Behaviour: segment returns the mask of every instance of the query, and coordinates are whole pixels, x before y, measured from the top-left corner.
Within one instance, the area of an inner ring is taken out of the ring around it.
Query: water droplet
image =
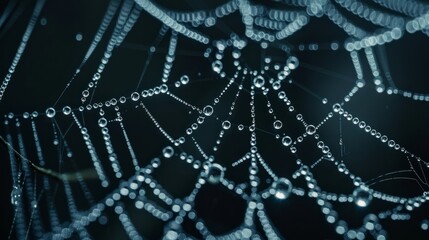
[[[360,187],[356,189],[355,189],[353,193],[354,201],[356,205],[360,207],[364,207],[368,206],[372,199],[372,196],[370,192],[366,189]]]
[[[260,88],[264,86],[265,81],[263,77],[262,76],[258,76],[253,79],[253,83],[255,87]]]
[[[279,129],[282,128],[282,122],[280,120],[276,120],[273,124],[273,125],[275,129]]]
[[[216,184],[220,182],[223,179],[224,175],[224,168],[220,165],[216,163],[212,164],[206,169],[207,180],[209,183]]]
[[[22,195],[22,189],[17,186],[13,186],[13,188],[11,192],[11,203],[13,206],[17,206]]]
[[[288,198],[290,194],[292,191],[292,184],[288,179],[284,178],[280,178],[272,184],[272,191],[269,191],[278,199],[283,199],[281,200]]]
[[[327,104],[328,102],[327,98],[323,98],[322,101],[323,104]]]
[[[186,85],[189,81],[189,77],[187,75],[183,75],[180,79],[181,84]]]
[[[134,92],[131,94],[131,98],[134,102],[135,101],[139,100],[140,96],[140,94],[136,92]]]
[[[51,107],[52,108],[48,108],[45,113],[46,113],[46,114],[48,118],[52,118],[54,117],[56,113],[55,109]]]
[[[107,121],[106,118],[100,118],[98,121],[98,125],[101,127],[105,127],[107,125]]]
[[[204,107],[203,112],[205,116],[211,116],[213,113],[213,107],[210,105],[208,105]]]
[[[282,138],[282,144],[285,146],[290,146],[292,143],[292,139],[288,136],[286,136]]]
[[[306,128],[306,130],[307,134],[312,135],[314,134],[316,130],[315,126],[311,125],[308,125]]]
[[[346,167],[344,163],[342,163],[338,165],[338,171],[340,172],[344,172],[346,169]]]
[[[299,61],[297,57],[293,56],[291,56],[287,59],[286,63],[288,68],[292,70],[296,69],[299,65]]]
[[[212,63],[212,68],[214,72],[219,73],[220,73],[223,67],[223,65],[221,61],[217,60]]]
[[[339,112],[341,108],[341,105],[338,103],[337,103],[333,105],[333,111],[335,112]]]
[[[426,231],[427,230],[429,229],[429,220],[425,219],[423,221],[422,219],[421,225],[421,229]]]
[[[227,120],[223,122],[222,125],[223,129],[227,130],[228,129],[231,127],[231,123]]]
[[[162,151],[164,157],[167,158],[171,158],[174,154],[174,149],[170,146],[166,146],[168,147],[165,147]]]
[[[80,33],[78,33],[78,35],[77,33],[75,37],[77,41],[81,41],[83,39],[83,35]]]

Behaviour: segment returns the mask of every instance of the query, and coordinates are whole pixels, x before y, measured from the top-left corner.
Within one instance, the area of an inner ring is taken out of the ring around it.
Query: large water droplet
[[[276,120],[273,124],[273,125],[275,129],[279,129],[282,128],[282,122],[280,120]]]
[[[285,146],[290,146],[292,143],[292,139],[288,136],[286,136],[282,138],[282,144]]]
[[[292,70],[296,69],[299,65],[299,61],[297,57],[293,56],[291,56],[287,59],[286,63],[288,68]]]
[[[69,115],[71,112],[72,111],[70,107],[68,106],[64,106],[66,107],[63,107],[62,111],[64,115]]]
[[[360,207],[364,207],[368,206],[372,199],[372,195],[371,194],[368,190],[361,187],[359,187],[354,190],[353,195],[355,204]]]
[[[224,175],[224,168],[220,165],[216,163],[214,163],[209,166],[206,171],[207,179],[208,182],[213,184],[217,184],[218,183],[223,179]]]
[[[98,121],[98,125],[101,127],[105,127],[107,125],[107,121],[106,118],[100,118]]]
[[[223,67],[223,65],[221,61],[217,60],[212,63],[212,68],[214,72],[219,73],[220,73]]]
[[[333,105],[333,111],[335,112],[339,112],[341,108],[341,105],[338,103],[337,103]]]
[[[51,107],[52,108],[48,108],[45,113],[46,113],[46,114],[48,118],[52,118],[54,117],[56,113],[55,109]]]
[[[288,179],[284,178],[280,178],[272,184],[272,190],[269,191],[278,199],[287,199],[292,191],[292,184]]]
[[[222,125],[223,129],[227,130],[228,129],[232,126],[231,125],[230,121],[227,120],[223,122]]]
[[[306,128],[306,130],[307,134],[312,135],[314,134],[316,130],[315,126],[311,125],[308,125]]]
[[[262,76],[258,76],[253,79],[253,83],[255,87],[260,88],[264,86],[265,81],[263,77]]]
[[[180,79],[181,84],[186,85],[189,81],[189,77],[187,75],[183,75]]]
[[[170,146],[166,146],[168,147],[165,147],[162,151],[164,157],[167,158],[171,158],[174,154],[174,149]]]
[[[213,107],[210,105],[208,105],[204,107],[203,112],[205,116],[211,116],[213,113]]]

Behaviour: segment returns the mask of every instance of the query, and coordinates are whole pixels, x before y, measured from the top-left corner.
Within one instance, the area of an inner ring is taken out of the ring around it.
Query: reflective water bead
[[[207,177],[207,181],[210,183],[215,184],[219,183],[223,178],[224,176],[224,168],[220,165],[216,163],[212,164],[207,168],[205,172]]]
[[[134,102],[135,101],[139,100],[140,96],[140,94],[136,92],[134,92],[131,94],[131,98]]]
[[[166,146],[168,147],[165,147],[162,151],[164,157],[167,158],[171,158],[174,154],[174,149],[170,146]]]
[[[370,192],[366,189],[359,187],[360,188],[356,188],[353,193],[354,202],[357,206],[361,207],[365,207],[368,206],[372,199],[372,196]]]
[[[219,73],[220,73],[223,67],[223,65],[221,61],[217,60],[212,63],[212,68],[214,72]]]
[[[55,116],[56,112],[54,108],[51,107],[47,109],[46,112],[45,111],[47,117],[49,118],[53,118]]]
[[[101,127],[105,127],[107,125],[107,121],[106,118],[100,118],[98,121],[98,125]]]
[[[275,129],[278,129],[282,128],[282,122],[279,120],[275,120],[277,121],[274,121],[273,125]]]
[[[299,65],[299,61],[297,57],[293,56],[291,56],[287,59],[286,63],[288,68],[292,70],[296,69]]]
[[[341,108],[341,105],[338,103],[337,103],[333,105],[333,111],[335,112],[339,112]]]
[[[231,123],[227,120],[223,122],[222,125],[223,129],[227,130],[228,129],[231,127]]]
[[[314,125],[308,125],[306,128],[306,133],[310,135],[313,135],[315,133],[316,129]]]
[[[210,105],[208,105],[204,107],[203,112],[205,116],[211,116],[213,113],[213,107]]]
[[[265,81],[263,77],[262,76],[258,76],[253,79],[253,83],[255,87],[260,88],[264,86]]]
[[[288,198],[290,194],[292,191],[292,184],[288,179],[284,178],[279,178],[277,181],[273,182],[272,186],[272,190],[269,191],[278,199],[283,199],[281,200]]]
[[[180,79],[181,84],[186,85],[189,81],[189,77],[187,75],[183,75]]]

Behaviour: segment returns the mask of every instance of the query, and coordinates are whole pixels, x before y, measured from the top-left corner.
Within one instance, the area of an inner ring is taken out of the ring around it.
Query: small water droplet
[[[168,146],[164,148],[162,152],[164,157],[167,158],[171,158],[174,154],[174,149],[170,146]]]

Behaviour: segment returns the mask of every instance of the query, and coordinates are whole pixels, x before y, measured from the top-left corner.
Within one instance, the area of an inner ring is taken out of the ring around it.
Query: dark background
[[[12,112],[19,117],[24,112],[39,111],[40,115],[36,120],[48,168],[58,169],[58,152],[52,141],[52,124],[43,114],[47,108],[53,105],[81,62],[94,36],[109,1],[48,1],[45,5],[0,106],[0,113],[5,115]],[[333,103],[341,101],[354,84],[356,75],[348,52],[342,47],[347,35],[326,17],[311,19],[308,25],[280,43],[292,47],[292,52],[300,61],[300,67],[290,75],[295,84],[284,84],[282,88],[292,101],[297,113],[302,113],[306,122],[316,125],[331,111]],[[367,62],[361,51],[360,56],[367,85],[344,107],[352,114],[425,160],[429,157],[427,144],[429,112],[427,102],[415,101],[399,96],[376,93]],[[114,97],[129,96],[136,88],[150,48],[158,36],[162,24],[142,10],[141,16],[121,46],[116,49],[103,74],[94,97],[94,102],[103,102]],[[201,108],[211,102],[227,83],[210,71],[211,62],[203,56],[206,46],[179,35],[175,62],[170,77],[170,90],[185,100]],[[343,140],[346,150],[343,158],[351,172],[366,181],[389,172],[410,169],[406,157],[342,119]],[[283,202],[270,198],[264,201],[270,219],[279,232],[287,239],[337,239],[334,227],[326,222],[314,198],[292,196]],[[429,92],[426,68],[429,50],[427,36],[419,32],[383,46],[394,81],[399,88],[415,92]],[[310,166],[320,155],[315,141],[309,138],[299,145],[296,157],[280,146],[262,95],[256,95],[258,150],[277,175],[291,179],[291,175],[296,169],[295,161],[297,157]],[[243,220],[246,203],[224,187],[206,184],[199,193],[195,203],[195,210],[214,234],[226,233],[239,226]],[[247,131],[237,132],[235,123],[250,124],[249,94],[241,92],[232,121],[234,130],[227,133],[219,150],[215,156],[217,162],[227,167],[226,177],[238,183],[248,181],[248,161],[233,169],[230,164],[249,151],[249,135]],[[137,155],[143,166],[159,155],[168,142],[156,128],[141,108],[136,109],[132,104],[125,104],[121,109],[125,124]],[[19,45],[34,6],[33,1],[21,1],[14,11],[18,14],[16,21],[10,18],[0,29],[0,77],[5,76]],[[186,107],[163,95],[143,100],[151,112],[171,136],[181,136],[198,115],[190,112]],[[176,157],[162,163],[152,176],[175,197],[185,197],[193,187],[198,174],[190,165],[185,164]],[[98,66],[114,24],[111,24],[99,45],[56,107],[57,111],[66,105],[79,107],[81,94]],[[429,233],[420,229],[421,220],[427,218],[428,206],[424,205],[411,213],[412,219],[408,221],[382,220],[382,224],[391,239],[426,239]],[[208,120],[195,136],[201,146],[210,153],[237,89],[233,86],[215,111],[217,119]],[[333,164],[325,161],[312,170],[320,188],[329,192],[350,194],[353,190],[352,182],[337,171]],[[0,149],[2,189],[1,200],[1,216],[2,236],[8,236],[13,216],[13,209],[10,203],[11,182],[9,162],[6,145]],[[346,220],[351,228],[360,227],[365,215],[392,209],[394,205],[374,199],[368,208],[361,209],[350,203],[344,204],[332,203],[340,218]],[[163,231],[163,223],[143,211],[134,208],[131,201],[123,200],[127,211],[141,234],[150,239],[158,239]],[[159,44],[138,91],[159,85],[171,32],[168,32]],[[64,170],[82,169],[93,166],[77,128],[73,126],[66,137],[75,156],[62,164]],[[213,39],[225,39],[233,32],[243,37],[244,27],[237,12],[218,21],[215,27],[197,29]],[[95,239],[121,239],[127,237],[113,210],[109,208],[104,215],[109,219],[107,225],[92,223],[88,229]],[[283,62],[288,55],[271,46],[264,53],[258,44],[248,39],[248,46],[243,50],[242,59],[250,68],[259,69],[262,54],[273,57],[274,61]],[[374,189],[390,194],[407,197],[421,195],[422,189],[413,181],[392,180],[374,185]],[[283,120],[283,131],[295,138],[305,130],[273,95],[270,99],[277,117]],[[318,132],[336,158],[340,159],[339,146],[339,120],[336,114]],[[85,122],[106,169],[109,165],[101,135],[98,131],[96,111],[85,111]],[[158,4],[168,9],[183,11],[210,9],[219,5],[220,1],[164,1]],[[111,135],[127,178],[134,173],[122,139],[119,126],[112,126]],[[55,201],[63,223],[70,219],[63,203],[65,199],[61,182],[51,181],[59,186]],[[109,189],[102,189],[97,181],[87,181],[96,203],[117,186],[114,181]],[[22,120],[22,132],[28,144],[29,159],[36,159],[36,152],[31,145],[32,135],[30,121]],[[77,185],[72,186],[80,210],[90,208]],[[177,152],[185,151],[202,160],[190,138]],[[177,89],[171,84],[185,74],[192,79],[188,85]],[[347,17],[372,33],[375,27],[345,12]],[[57,121],[64,131],[73,120],[57,112]],[[297,50],[300,43],[307,47],[311,43],[319,44],[319,51]],[[185,223],[185,230],[196,237],[200,237],[190,223]],[[305,188],[303,178],[292,180],[293,185]],[[339,43],[339,50],[331,51],[328,46],[333,42]],[[260,177],[266,187],[265,174],[260,166]],[[269,3],[275,8],[288,8],[281,4]],[[0,13],[6,7],[7,1],[0,4]],[[77,41],[75,36],[82,33],[83,41]],[[46,18],[46,26],[40,24],[40,18]],[[323,104],[321,99],[326,97],[329,104]],[[1,126],[0,133],[4,136],[5,127]],[[374,52],[379,52],[381,47],[375,47]],[[249,82],[244,85],[249,90]]]

